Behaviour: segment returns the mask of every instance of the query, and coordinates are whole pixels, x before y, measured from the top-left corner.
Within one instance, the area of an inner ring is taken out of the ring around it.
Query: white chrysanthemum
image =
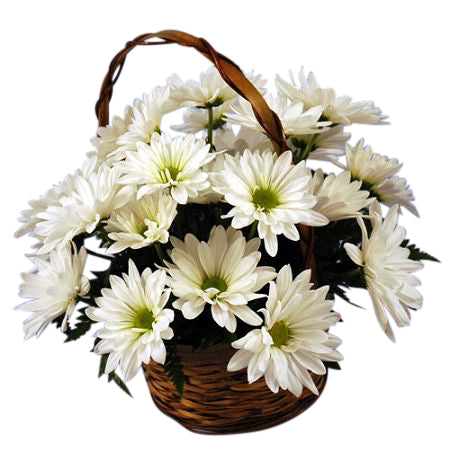
[[[364,139],[360,139],[353,147],[349,145],[346,146],[346,152],[347,166],[351,173],[353,178],[364,182],[370,185],[377,185],[382,183],[388,178],[398,173],[402,166],[397,159],[392,159],[373,152],[371,146],[364,146]]]
[[[160,269],[153,272],[148,268],[140,275],[133,261],[129,259],[129,274],[124,273],[122,277],[110,276],[111,288],[101,289],[102,296],[95,300],[99,308],[90,308],[85,312],[92,320],[104,323],[103,328],[96,332],[96,336],[102,340],[95,346],[94,351],[99,354],[109,354],[105,369],[106,374],[120,367],[126,381],[135,376],[143,363],[148,364],[151,359],[161,364],[165,364],[166,352],[163,340],[170,340],[173,336],[173,332],[169,325],[174,319],[174,311],[165,307],[170,295],[170,289],[166,289],[166,273]]]
[[[21,212],[18,221],[24,224],[16,231],[15,236],[20,237],[26,234],[33,234],[37,224],[43,220],[38,214],[46,211],[49,206],[60,206],[59,201],[62,196],[59,186],[54,186],[38,199],[28,201],[29,207]]]
[[[357,218],[362,231],[362,244],[361,248],[349,243],[343,246],[354,263],[363,268],[367,289],[371,297],[377,318],[382,328],[391,340],[395,342],[395,337],[387,317],[386,312],[390,313],[398,326],[405,326],[410,324],[410,308],[419,309],[422,305],[422,297],[416,288],[421,283],[413,273],[423,267],[423,263],[409,259],[410,250],[401,246],[406,234],[404,229],[398,225],[398,206],[391,207],[384,221],[378,202],[374,201],[370,207],[370,214],[372,225],[372,231],[369,238],[363,219]]]
[[[185,318],[194,319],[202,313],[206,305],[210,306],[212,316],[216,323],[233,333],[237,327],[236,317],[251,325],[259,325],[262,320],[246,303],[265,296],[257,293],[265,285],[276,276],[272,267],[257,267],[261,254],[258,250],[260,242],[257,238],[247,242],[242,233],[231,228],[225,229],[221,226],[215,226],[211,231],[208,242],[201,242],[192,234],[186,235],[184,242],[175,238],[170,239],[175,247],[170,253],[173,263],[166,263],[170,277],[169,282],[174,294],[178,299],[173,303],[174,307],[182,311]]]
[[[308,134],[312,134],[324,132],[331,122],[323,121],[319,121],[323,110],[322,106],[315,106],[305,111],[302,102],[290,103],[284,95],[278,95],[276,98],[271,95],[267,95],[266,100],[270,107],[279,117],[287,137],[293,137]],[[264,133],[264,130],[256,118],[251,105],[247,100],[241,98],[239,101],[231,106],[231,112],[227,113],[226,118],[228,122],[259,131]]]
[[[338,361],[343,358],[336,348],[342,343],[337,337],[328,333],[328,329],[339,321],[339,315],[331,311],[333,302],[326,299],[328,286],[311,291],[310,270],[304,271],[293,280],[290,266],[286,265],[280,271],[275,282],[270,282],[270,291],[265,310],[262,309],[265,318],[264,325],[259,329],[254,329],[242,338],[232,343],[233,347],[240,350],[229,360],[228,371],[235,371],[247,367],[248,381],[252,383],[264,376],[267,385],[275,394],[281,389],[288,390],[299,398],[304,386],[317,395],[318,391],[308,371],[321,375],[327,373],[323,361]]]
[[[44,220],[39,214],[44,213],[50,207],[60,207],[63,199],[69,196],[74,189],[74,180],[76,176],[82,176],[88,178],[94,172],[97,167],[97,158],[87,158],[81,169],[79,169],[73,174],[69,174],[60,182],[48,190],[44,195],[37,199],[28,202],[29,208],[21,212],[21,216],[18,220],[24,225],[16,231],[15,236],[20,237],[28,233],[42,242],[42,238],[35,231],[36,225]]]
[[[98,171],[93,173],[88,178],[80,174],[73,177],[72,181],[73,187],[69,194],[61,199],[59,206],[49,206],[45,212],[37,214],[42,221],[36,224],[35,232],[43,239],[43,244],[38,253],[45,254],[52,250],[55,246],[64,245],[77,235],[83,233],[92,233],[100,221],[108,218],[113,211],[125,205],[134,193],[134,188],[130,186],[122,186],[119,182],[119,170],[103,164]]]
[[[185,82],[176,74],[172,76],[168,79],[168,84],[171,89],[171,98],[181,106],[188,107],[198,107],[203,108],[220,106],[229,101],[235,99],[238,95],[221,77],[216,67],[210,67],[207,71],[200,74],[200,81],[190,80]],[[266,82],[261,76],[251,73],[246,76],[260,91],[264,93],[264,86]]]
[[[121,144],[118,143],[119,138],[123,136],[128,130],[128,126],[132,123],[133,111],[131,107],[127,106],[124,113],[124,117],[114,116],[112,119],[111,124],[103,127],[99,127],[97,131],[97,136],[93,137],[90,142],[95,146],[95,151],[89,154],[89,155],[98,157],[98,163],[101,164],[108,161],[111,163],[116,159],[110,159],[110,157],[115,156]]]
[[[238,153],[242,154],[246,150],[253,152],[257,150],[261,152],[266,151],[273,151],[273,145],[270,139],[265,134],[245,127],[241,127],[236,135],[232,128],[226,128],[221,132],[214,133],[214,145],[217,152],[224,151],[233,156]]]
[[[289,150],[278,157],[270,152],[259,153],[246,150],[243,155],[234,157],[226,156],[223,171],[211,176],[213,187],[217,192],[224,194],[225,200],[234,207],[225,217],[232,218],[232,227],[239,229],[257,221],[259,237],[264,240],[266,250],[271,257],[276,255],[278,248],[277,236],[282,234],[294,241],[299,240],[299,234],[295,225],[299,223],[314,226],[326,225],[329,221],[326,217],[313,210],[317,201],[316,197],[309,193],[309,188],[311,177],[303,162],[292,166],[292,155]]]
[[[113,212],[105,228],[109,236],[114,242],[108,249],[108,253],[118,253],[128,248],[139,249],[151,245],[156,242],[163,243],[167,243],[169,238],[169,229],[177,213],[176,209],[177,205],[173,198],[168,195],[157,193],[151,195],[147,195],[138,200],[134,199],[117,211]]]
[[[152,133],[161,133],[161,122],[164,115],[173,111],[177,108],[177,104],[170,99],[170,88],[167,86],[163,87],[155,87],[150,95],[145,93],[142,100],[135,100],[133,107],[131,108],[132,118],[127,130],[117,141],[122,158],[124,157],[123,152],[126,150],[136,150],[136,146],[137,142],[149,143]]]
[[[387,206],[391,207],[397,204],[398,205],[405,208],[418,217],[419,213],[413,202],[415,198],[412,190],[405,179],[398,176],[392,176],[384,181],[383,183],[371,188],[372,189],[378,200]]]
[[[276,85],[279,91],[294,102],[300,102],[304,103],[306,110],[318,106],[323,106],[323,116],[328,120],[334,123],[347,125],[353,123],[378,124],[384,124],[387,116],[381,114],[381,110],[374,105],[373,101],[365,101],[353,102],[349,96],[337,96],[335,91],[331,88],[321,88],[318,83],[316,78],[311,71],[306,77],[303,67],[299,74],[300,88],[295,82],[292,72],[290,72],[291,83],[289,83],[278,76],[276,78]]]
[[[216,154],[215,158],[206,165],[202,167],[202,171],[206,172],[208,174],[208,178],[210,185],[207,189],[200,191],[196,197],[189,198],[189,203],[206,204],[216,204],[223,200],[223,195],[217,192],[213,189],[211,184],[210,175],[212,175],[223,170],[224,168],[224,154]]]
[[[344,126],[335,126],[320,133],[311,135],[307,134],[297,136],[288,140],[288,142],[293,152],[299,148],[303,150],[307,147],[308,142],[310,138],[314,138],[314,143],[309,154],[308,159],[312,160],[329,161],[334,163],[338,162],[340,156],[345,155],[345,146],[351,136],[349,133],[344,133]],[[234,155],[237,153],[242,153],[247,149],[253,152],[257,150],[261,152],[266,151],[273,151],[273,145],[270,139],[266,135],[259,131],[242,126],[236,136],[231,128],[227,128],[214,135],[214,145],[217,151],[225,150],[229,154]]]
[[[137,142],[137,152],[127,151],[125,160],[115,165],[122,173],[121,182],[125,184],[136,184],[140,186],[137,193],[138,199],[145,195],[167,188],[174,199],[181,204],[186,204],[189,197],[196,197],[199,192],[209,187],[208,175],[200,169],[215,157],[215,153],[209,153],[209,146],[203,140],[195,140],[192,134],[185,137],[172,137],[164,132],[161,136],[153,133],[149,145]]]
[[[373,152],[371,146],[364,146],[364,140],[360,139],[354,147],[347,145],[346,149],[347,167],[351,173],[353,178],[362,182],[364,189],[368,189],[381,202],[389,206],[397,204],[407,209],[412,213],[417,216],[419,215],[417,210],[412,201],[415,199],[412,191],[408,185],[405,179],[396,176],[402,166],[397,159],[392,159]]]
[[[369,204],[373,199],[368,199],[371,194],[367,191],[360,190],[362,182],[358,181],[351,181],[351,175],[349,171],[342,172],[339,175],[331,174],[325,177],[321,169],[316,171],[312,180],[312,192],[317,198],[317,202],[313,209],[322,214],[330,221],[335,221],[357,216],[360,210]]]
[[[307,135],[298,136],[292,139],[293,149],[299,148],[304,150],[307,147],[309,139],[314,138],[314,142],[308,157],[309,160],[313,160],[337,162],[339,157],[345,154],[345,147],[351,136],[350,133],[344,133],[344,126],[339,125],[328,129],[326,131],[319,134]]]
[[[51,252],[47,260],[40,257],[29,257],[36,267],[32,272],[22,274],[23,282],[20,287],[20,296],[29,300],[15,308],[32,313],[24,322],[25,339],[35,336],[39,337],[49,324],[57,318],[63,315],[62,330],[65,331],[69,319],[74,310],[79,297],[86,295],[90,288],[89,279],[83,275],[86,259],[86,251],[82,247],[78,254],[74,246],[68,245]]]
[[[206,132],[209,126],[209,118],[208,109],[188,108],[183,114],[183,124],[171,126],[173,130],[189,133],[196,133],[201,131]],[[212,120],[212,127],[214,131],[224,128],[226,124],[225,115],[229,110],[231,101],[227,101],[223,105],[212,108],[213,117]]]

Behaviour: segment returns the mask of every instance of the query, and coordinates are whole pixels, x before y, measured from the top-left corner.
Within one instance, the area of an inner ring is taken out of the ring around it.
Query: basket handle
[[[193,47],[214,64],[224,81],[238,94],[250,102],[256,118],[272,141],[275,150],[278,154],[288,149],[286,138],[281,122],[276,113],[272,111],[258,90],[245,76],[239,67],[232,61],[222,54],[217,52],[206,40],[177,30],[165,30],[155,33],[143,34],[128,42],[125,46],[112,60],[101,87],[100,95],[95,108],[99,126],[106,126],[109,122],[109,105],[113,92],[113,88],[121,73],[128,53],[139,45],[148,46],[152,45],[177,44],[187,47]]]

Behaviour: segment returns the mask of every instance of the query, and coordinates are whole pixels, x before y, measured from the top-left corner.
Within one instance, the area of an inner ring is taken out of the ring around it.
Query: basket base
[[[320,394],[316,396],[305,387],[299,399],[287,391],[271,392],[263,378],[252,384],[247,384],[247,373],[241,371],[231,373],[226,371],[226,364],[234,351],[230,348],[210,349],[206,352],[183,354],[184,371],[187,380],[185,386],[184,393],[181,398],[161,366],[152,361],[148,365],[144,365],[144,371],[153,401],[162,413],[170,417],[192,432],[204,434],[232,434],[256,431],[266,429],[290,420],[307,409],[318,399],[326,384],[327,374],[319,376],[310,374]]]

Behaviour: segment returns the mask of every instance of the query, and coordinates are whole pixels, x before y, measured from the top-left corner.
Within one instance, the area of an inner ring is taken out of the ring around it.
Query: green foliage
[[[411,251],[410,252],[409,258],[416,261],[427,260],[427,261],[440,262],[438,259],[421,250],[414,244],[410,244],[410,240],[406,239],[403,241],[402,246],[407,248]]]
[[[105,354],[101,355],[99,368],[98,377],[99,378],[103,375],[104,375],[109,354]]]
[[[351,288],[365,288],[365,281],[362,269],[354,264],[347,254],[344,248],[344,243],[350,243],[360,246],[361,242],[361,230],[355,219],[346,220],[333,222],[326,226],[315,229],[315,254],[317,265],[318,285],[326,285],[330,286],[330,294],[338,296],[353,305],[350,301],[346,293],[346,289]]]
[[[80,310],[81,314],[77,319],[77,322],[72,329],[69,325],[64,333],[67,336],[64,342],[68,342],[77,340],[89,331],[91,327],[94,322],[85,314],[85,308]]]
[[[186,378],[183,372],[183,368],[180,356],[177,353],[177,349],[175,341],[171,341],[166,343],[166,353],[167,351],[166,360],[164,366],[164,372],[170,379],[174,385],[181,398],[184,392],[184,386],[186,382]]]
[[[108,374],[108,383],[112,381],[113,382],[123,391],[131,397],[133,397],[128,388],[121,378],[113,371]],[[109,354],[103,354],[100,359],[99,371],[98,376],[99,378],[103,376],[105,373],[106,364],[108,359]]]
[[[114,372],[114,371],[108,374],[108,382],[109,382],[113,381],[119,388],[132,398],[133,397],[131,393],[126,385],[120,377]]]
[[[341,370],[341,367],[339,363],[337,362],[325,361],[323,362],[326,368],[329,369],[337,370]]]

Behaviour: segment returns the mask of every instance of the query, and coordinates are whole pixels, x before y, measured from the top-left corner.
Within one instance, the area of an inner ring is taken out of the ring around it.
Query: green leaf
[[[339,363],[338,362],[330,361],[324,361],[324,365],[329,369],[337,370],[341,370],[341,367]]]
[[[101,357],[100,361],[98,377],[99,378],[103,375],[105,374],[105,370],[109,354],[103,354]]]
[[[414,244],[410,244],[410,241],[406,238],[400,246],[408,248],[410,251],[409,259],[416,260],[414,261],[428,260],[426,261],[440,262],[438,259],[421,250]]]
[[[132,395],[129,390],[128,388],[121,378],[113,371],[108,374],[108,383],[112,381],[121,389],[127,394],[131,397],[132,397]],[[102,377],[105,373],[106,366],[109,354],[103,354],[101,356],[99,368],[98,378]]]
[[[114,371],[113,371],[109,373],[108,378],[108,382],[110,382],[112,381],[118,385],[121,390],[122,390],[131,397],[132,397],[132,395],[129,390],[125,383],[122,380]]]
[[[84,313],[84,308],[81,314],[77,319],[77,322],[73,328],[68,327],[65,332],[66,338],[65,343],[77,340],[89,331],[94,322]]]
[[[184,385],[186,381],[186,378],[183,372],[183,368],[180,356],[177,354],[176,343],[172,342],[167,342],[166,345],[167,356],[166,357],[166,361],[164,365],[164,371],[170,379],[174,385],[177,391],[181,398],[184,392]]]

